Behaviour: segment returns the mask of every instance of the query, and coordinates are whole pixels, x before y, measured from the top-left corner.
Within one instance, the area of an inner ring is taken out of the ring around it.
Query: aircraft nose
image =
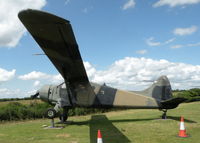
[[[50,89],[50,85],[45,85],[41,88],[40,88],[38,92],[39,92],[39,97],[40,95],[41,100],[48,102],[49,100]]]

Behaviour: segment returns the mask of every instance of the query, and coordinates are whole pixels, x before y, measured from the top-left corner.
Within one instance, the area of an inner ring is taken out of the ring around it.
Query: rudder
[[[150,87],[140,93],[144,94],[143,95],[151,97],[156,99],[156,101],[160,102],[172,98],[172,92],[171,85],[168,78],[166,77],[168,76],[162,76],[158,78]]]

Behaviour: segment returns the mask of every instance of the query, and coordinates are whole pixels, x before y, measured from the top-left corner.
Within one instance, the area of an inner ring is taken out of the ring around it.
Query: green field
[[[190,103],[181,105],[176,109],[168,111],[169,120],[163,120],[159,119],[161,114],[158,110],[131,110],[119,111],[111,112],[103,114],[95,114],[86,116],[82,116],[70,117],[69,120],[72,121],[69,125],[64,125],[66,128],[58,130],[54,129],[43,129],[42,125],[49,125],[50,121],[45,119],[43,120],[30,120],[26,121],[10,122],[0,123],[0,143],[29,143],[27,142],[36,143],[96,143],[97,130],[100,129],[102,133],[103,139],[103,143],[169,143],[195,143],[200,141],[200,102]],[[178,138],[177,135],[179,131],[179,122],[181,114],[185,119],[185,124],[187,131],[191,136],[188,138]]]

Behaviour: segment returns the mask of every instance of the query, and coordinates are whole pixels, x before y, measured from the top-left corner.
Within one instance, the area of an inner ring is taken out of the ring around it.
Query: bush
[[[20,120],[31,119],[44,118],[44,114],[47,110],[48,108],[52,108],[52,106],[47,103],[32,103],[28,105],[24,105],[18,102],[9,102],[11,103],[0,106],[0,121],[5,121]],[[118,109],[109,108],[107,109],[87,108],[72,108],[74,109],[70,109],[68,113],[69,116],[75,116],[85,115],[93,113],[102,113],[107,112],[113,110],[120,110]]]
[[[45,103],[32,103],[28,106],[29,110],[29,111],[28,115],[29,113],[29,118],[32,119],[40,118],[44,118],[44,113],[45,113],[47,109],[51,107],[49,104]]]
[[[26,118],[27,112],[27,108],[26,106],[21,104],[17,102],[12,102],[14,103],[10,103],[6,105],[0,109],[0,119],[3,120],[15,120],[19,119],[21,120]]]
[[[187,102],[200,101],[200,89],[195,88],[193,89],[181,91],[177,91],[179,92],[174,96],[177,97],[181,97],[189,99],[185,102]]]
[[[1,121],[6,120],[10,121],[13,120],[18,120],[31,119],[42,118],[44,117],[44,113],[49,106],[48,104],[44,103],[36,103],[28,105],[24,105],[20,103],[16,102],[12,102],[10,103],[0,107],[0,119]]]

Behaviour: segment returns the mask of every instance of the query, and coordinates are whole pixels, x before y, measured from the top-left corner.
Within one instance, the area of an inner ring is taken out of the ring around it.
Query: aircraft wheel
[[[56,117],[56,113],[55,109],[50,108],[50,109],[47,110],[46,115],[49,119],[52,119]]]
[[[68,114],[61,114],[59,117],[61,122],[66,122],[68,118]]]
[[[66,107],[64,107],[63,110],[62,115],[61,113],[59,117],[61,122],[66,122],[68,118],[68,113],[69,109]]]
[[[163,119],[167,119],[167,110],[163,110],[162,120]]]
[[[166,115],[165,112],[162,116],[162,119],[166,119]]]

